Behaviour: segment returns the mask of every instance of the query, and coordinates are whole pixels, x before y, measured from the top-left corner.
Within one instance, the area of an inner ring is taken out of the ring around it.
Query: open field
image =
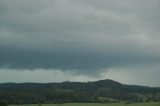
[[[12,106],[160,106],[160,102],[155,102],[157,103],[133,103],[129,104],[121,103],[115,103],[107,104],[103,103],[105,104],[95,103],[72,103],[58,104],[44,104],[40,105],[36,104],[26,105],[9,105]]]

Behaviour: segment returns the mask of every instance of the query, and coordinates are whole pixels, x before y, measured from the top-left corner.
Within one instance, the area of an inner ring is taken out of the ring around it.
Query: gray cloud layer
[[[159,18],[160,20],[160,0],[121,0],[122,1],[114,0],[26,0],[0,0],[0,65],[2,68],[7,67],[18,69],[37,69],[41,68],[48,69],[73,70],[77,70],[78,73],[90,74],[99,72],[103,69],[108,69],[112,67],[143,67],[149,65],[153,66],[160,63],[160,38],[159,33],[160,23]],[[127,68],[129,72],[129,68]],[[132,73],[133,69],[131,69]]]

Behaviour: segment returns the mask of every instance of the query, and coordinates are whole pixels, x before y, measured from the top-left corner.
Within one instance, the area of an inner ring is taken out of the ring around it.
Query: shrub
[[[9,105],[5,102],[0,101],[0,106],[7,106]]]

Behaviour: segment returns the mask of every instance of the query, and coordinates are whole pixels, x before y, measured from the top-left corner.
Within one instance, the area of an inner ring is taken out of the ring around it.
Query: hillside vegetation
[[[24,104],[43,103],[72,103],[115,103],[124,102],[127,104],[135,102],[156,102],[160,101],[160,88],[155,88],[142,86],[130,85],[121,84],[121,83],[111,80],[101,80],[99,81],[82,83],[84,82],[72,82],[52,83],[8,83],[0,84],[0,101],[5,101],[9,103],[10,104]]]
[[[134,103],[130,104],[120,103],[109,103],[111,104],[107,103],[106,104],[102,103],[104,104],[100,103],[71,103],[57,104],[41,104],[41,106],[160,106],[160,102],[155,102],[157,103],[153,102],[155,103],[151,102],[149,103]],[[27,105],[20,105],[23,106],[40,106],[36,104],[29,104]],[[13,106],[19,106],[17,105],[10,105]]]

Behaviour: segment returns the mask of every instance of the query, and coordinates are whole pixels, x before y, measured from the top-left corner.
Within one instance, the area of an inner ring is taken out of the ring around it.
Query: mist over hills
[[[143,102],[156,101],[160,101],[160,88],[156,87],[150,87],[134,85],[128,85],[117,82],[112,80],[106,79],[107,80],[102,80],[91,82],[67,82],[69,81],[58,83],[1,83],[0,86],[0,100],[2,101],[6,101],[9,103],[15,104],[30,103],[57,103],[76,102],[103,102],[101,103],[110,102]]]

